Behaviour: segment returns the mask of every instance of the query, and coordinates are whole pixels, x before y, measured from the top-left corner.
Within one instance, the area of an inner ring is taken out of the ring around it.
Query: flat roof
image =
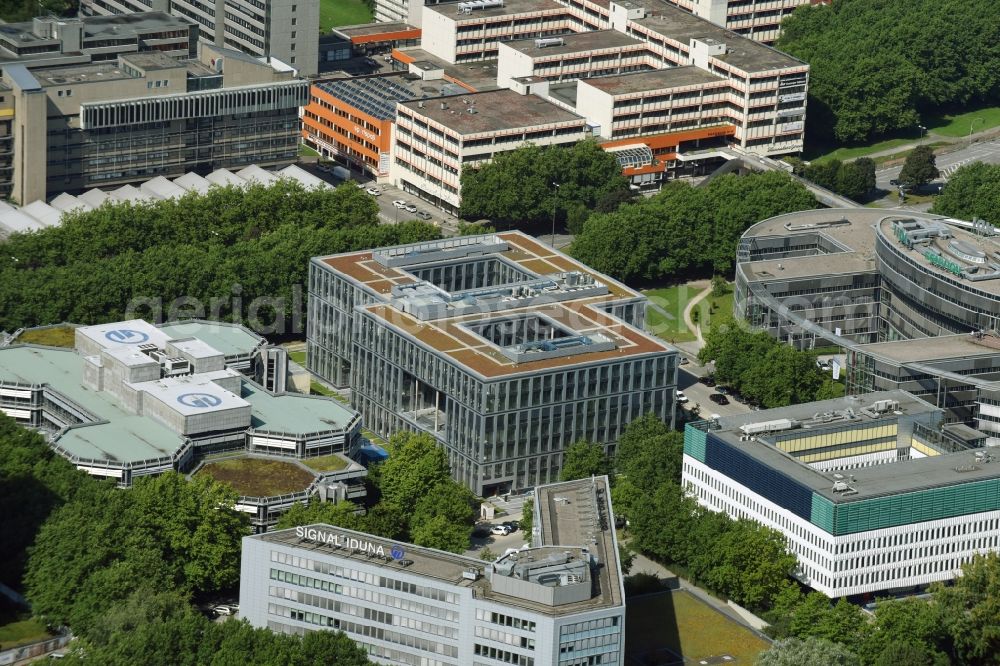
[[[168,339],[172,340],[195,337],[222,353],[225,357],[242,356],[248,356],[265,341],[263,337],[258,336],[241,325],[203,320],[187,320],[162,324],[158,328]]]
[[[502,17],[526,13],[565,12],[567,8],[553,0],[504,0],[502,5],[485,8],[475,9],[469,14],[459,12],[459,2],[447,2],[431,5],[424,5],[424,9],[436,12],[449,17],[458,22],[473,21],[484,17],[489,18]]]
[[[543,614],[557,616],[622,605],[620,570],[612,516],[607,515],[609,492],[606,477],[537,487],[544,511],[537,519],[544,527],[542,541],[531,549],[540,555],[550,554],[557,546],[562,553],[569,549],[576,559],[587,556],[580,549],[585,548],[602,564],[590,570],[599,583],[599,592],[586,600],[553,606],[515,596],[500,594],[493,590],[489,577],[503,575],[486,571],[491,565],[476,558],[446,552],[323,524],[315,524],[301,528],[319,530],[325,537],[320,539],[299,538],[296,528],[245,537],[335,557],[359,561],[385,570],[386,575],[405,574],[433,579],[460,588],[473,588],[481,597],[516,608],[521,608]],[[382,547],[386,557],[378,557],[364,549],[336,546],[325,538],[326,534],[338,535],[343,543],[348,537]],[[487,574],[475,580],[464,577],[471,568]],[[394,558],[389,555],[394,548],[403,550],[402,557]]]
[[[97,64],[83,64],[33,70],[33,74],[42,87],[59,86],[70,84],[107,81],[113,80],[132,79],[136,77],[121,70],[116,63],[99,63]]]
[[[344,406],[334,399],[300,394],[271,394],[256,384],[247,380],[242,380],[242,399],[251,404],[251,425],[255,430],[267,432],[302,435],[332,431],[348,431],[361,417],[352,409]]]
[[[580,80],[580,85],[588,85],[613,95],[622,95],[690,86],[701,86],[712,83],[726,84],[726,79],[692,65],[676,67],[618,75],[595,77]]]
[[[148,52],[126,53],[119,56],[123,61],[146,70],[154,71],[159,70],[185,68],[187,67],[187,62],[178,60],[158,51]]]
[[[375,22],[371,23],[335,27],[332,30],[333,33],[339,34],[349,39],[361,37],[370,37],[388,33],[410,31],[418,31],[421,29],[404,22],[388,22],[382,23]]]
[[[459,87],[452,83],[442,80],[422,80],[406,73],[394,73],[386,76],[357,77],[319,81],[312,84],[316,89],[333,97],[374,118],[381,120],[389,120],[396,118],[396,103],[419,99],[429,99],[458,92],[454,89]]]
[[[144,392],[143,400],[155,398],[172,410],[184,416],[190,416],[244,408],[250,406],[245,400],[214,382],[212,378],[239,376],[237,372],[229,369],[217,372],[199,373],[187,376],[167,377],[151,381],[129,384],[135,388]]]
[[[71,349],[59,349],[22,345],[0,348],[0,380],[26,385],[47,385],[88,412],[98,420],[107,422],[70,428],[57,439],[56,443],[73,457],[126,463],[170,456],[184,445],[184,439],[165,426],[151,419],[136,415],[123,409],[110,393],[93,391],[81,385],[81,381],[85,360]]]
[[[860,412],[860,408],[869,407],[878,400],[894,400],[898,402],[898,411],[905,415],[925,414],[943,411],[904,391],[893,390],[839,398],[718,418],[721,428],[708,431],[768,466],[793,478],[818,494],[837,504],[853,502],[891,495],[1000,477],[1000,461],[978,465],[971,464],[978,449],[851,469],[842,474],[854,477],[849,486],[857,492],[847,495],[833,491],[836,470],[824,472],[809,466],[769,443],[769,438],[779,435],[821,433],[830,428],[839,428],[849,424],[862,427],[868,424],[896,419],[898,415],[890,411],[875,419]],[[840,419],[824,423],[815,421],[809,429],[786,430],[757,436],[755,441],[742,441],[740,426],[783,419],[810,421],[818,413],[843,411],[852,408],[856,416],[853,420]],[[710,422],[704,421],[692,426],[705,431]]]
[[[971,334],[962,334],[938,336],[931,339],[922,338],[856,345],[851,348],[861,353],[884,357],[901,362],[932,362],[958,358],[980,356],[1000,356],[1000,338],[996,334],[988,333],[981,339]]]
[[[459,82],[478,92],[501,89],[497,84],[497,59],[485,60],[453,64],[446,61],[430,53],[419,47],[404,47],[396,50],[415,64],[419,63],[422,69],[430,68],[443,70],[445,80],[453,82]],[[429,67],[424,67],[424,62]]]
[[[749,279],[756,281],[769,281],[827,275],[849,274],[876,270],[874,226],[884,217],[897,217],[897,213],[889,210],[864,208],[838,209],[821,208],[784,214],[764,220],[750,227],[742,236],[741,242],[793,236],[804,234],[821,234],[847,250],[843,252],[771,259],[761,259],[739,262],[740,268]],[[906,216],[924,219],[940,219],[936,216],[906,211]]]
[[[469,255],[478,258],[495,257],[509,262],[526,274],[542,277],[576,271],[593,277],[595,281],[607,287],[604,294],[585,294],[578,298],[508,307],[490,316],[481,311],[458,313],[450,311],[440,316],[424,320],[400,310],[392,302],[392,287],[419,283],[418,279],[404,266],[391,268],[374,259],[371,251],[313,258],[314,262],[323,264],[359,286],[380,302],[362,307],[367,314],[459,365],[487,379],[643,355],[673,352],[673,347],[602,311],[601,307],[610,303],[643,298],[641,294],[521,232],[505,232],[477,237],[468,237],[414,245],[430,250],[436,247],[451,247],[456,243],[470,244],[482,243],[494,248],[498,242],[506,244],[506,250]],[[526,314],[541,315],[579,335],[601,335],[615,344],[611,351],[595,351],[539,360],[514,362],[484,338],[470,331],[465,325],[489,317],[514,317]],[[424,264],[436,263],[429,257]],[[411,246],[399,246],[404,250]]]
[[[400,102],[415,114],[423,116],[439,123],[461,135],[472,135],[521,129],[553,124],[579,124],[582,130],[586,122],[584,118],[535,95],[523,95],[508,89],[498,90],[445,97],[426,103],[420,109],[418,101]],[[468,113],[466,100],[473,104],[477,113]]]
[[[994,297],[1000,296],[1000,277],[973,281],[956,275],[943,268],[934,265],[924,255],[925,249],[936,249],[944,259],[963,268],[977,266],[971,262],[957,257],[948,250],[953,243],[959,243],[964,250],[981,253],[984,260],[997,264],[996,256],[1000,255],[1000,237],[979,235],[953,225],[946,225],[951,235],[951,239],[934,239],[924,244],[914,243],[911,249],[897,240],[892,229],[892,221],[910,219],[926,219],[911,215],[905,210],[896,215],[879,221],[877,231],[895,249],[925,270],[946,279],[954,281],[971,290],[977,290]],[[943,221],[942,217],[937,217],[936,221]],[[980,268],[989,268],[984,263]]]
[[[622,32],[612,29],[608,29],[547,37],[542,39],[550,42],[555,39],[561,39],[563,44],[551,44],[540,47],[535,44],[540,40],[534,38],[506,41],[501,44],[536,58],[603,50],[618,50],[630,46],[646,45],[644,41],[629,36]]]
[[[663,0],[629,0],[624,6],[641,6],[646,8],[647,14],[645,18],[632,21],[688,47],[691,39],[711,40],[727,44],[727,53],[713,57],[748,72],[760,72],[792,67],[804,67],[806,63],[787,54],[726,29],[710,21],[698,17]]]

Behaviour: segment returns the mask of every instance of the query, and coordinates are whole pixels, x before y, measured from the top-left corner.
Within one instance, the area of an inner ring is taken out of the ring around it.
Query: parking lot
[[[690,364],[678,369],[678,388],[688,399],[687,403],[682,404],[682,408],[689,412],[697,407],[701,418],[706,418],[711,414],[718,414],[722,416],[728,416],[742,414],[752,411],[749,406],[740,402],[731,395],[724,396],[728,404],[722,405],[712,401],[710,396],[719,392],[714,387],[710,387],[698,380],[709,372],[707,368]]]
[[[530,540],[530,535],[519,529],[507,535],[493,535],[479,536],[474,532],[472,539],[472,548],[465,553],[467,556],[479,558],[483,548],[488,548],[496,556],[503,555],[507,549],[518,549],[522,547]],[[477,524],[477,533],[482,526],[488,527],[501,524],[507,521],[520,519],[520,515],[506,516]]]

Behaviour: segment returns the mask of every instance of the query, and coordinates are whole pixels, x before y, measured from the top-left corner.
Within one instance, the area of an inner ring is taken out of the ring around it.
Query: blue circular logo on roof
[[[143,332],[130,329],[117,329],[105,332],[105,338],[112,342],[127,344],[139,344],[149,340],[149,336]]]
[[[397,560],[401,559],[406,555],[404,550],[401,546],[395,545],[391,548],[390,554],[392,558]]]
[[[198,408],[209,408],[218,406],[222,403],[222,399],[214,395],[205,393],[186,393],[177,397],[177,401],[181,404],[189,407]]]

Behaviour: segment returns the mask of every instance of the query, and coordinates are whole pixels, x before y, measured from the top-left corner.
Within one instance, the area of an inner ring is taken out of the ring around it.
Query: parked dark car
[[[703,377],[699,378],[699,382],[705,385],[710,387],[714,387],[715,383],[714,376],[708,375]]]
[[[725,405],[729,404],[728,398],[724,395],[718,393],[714,393],[709,396],[709,398],[711,401],[719,405]]]
[[[514,532],[520,529],[520,525],[519,521],[506,521],[502,523],[504,525],[510,528],[511,532]]]

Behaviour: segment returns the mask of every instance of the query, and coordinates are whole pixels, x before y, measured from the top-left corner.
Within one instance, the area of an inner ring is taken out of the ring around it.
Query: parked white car
[[[373,196],[377,196],[376,197],[381,195],[381,191],[376,187],[371,187],[366,190],[366,191],[369,195]]]
[[[400,209],[406,209],[407,205],[408,205],[406,201],[402,200],[394,200],[392,203],[395,208]]]

